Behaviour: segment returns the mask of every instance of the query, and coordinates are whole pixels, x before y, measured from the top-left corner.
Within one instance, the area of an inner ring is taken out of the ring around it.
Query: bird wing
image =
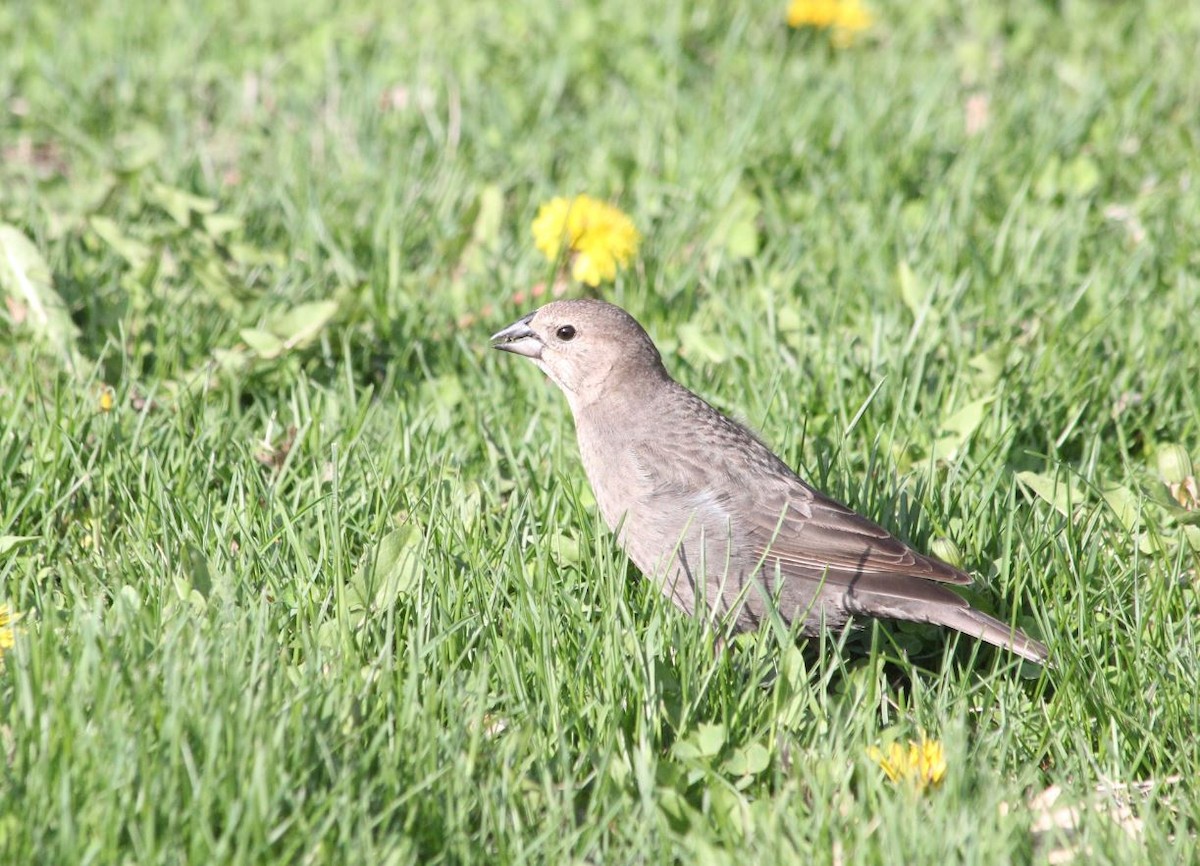
[[[878,525],[794,478],[783,496],[779,490],[760,491],[756,508],[738,509],[739,534],[768,571],[777,566],[782,574],[821,578],[836,584],[858,583],[865,579],[876,592],[887,585],[871,578],[891,576],[917,577],[949,584],[967,584],[972,581],[969,575],[945,563],[918,553]],[[911,592],[911,587],[898,587],[898,591]]]
[[[781,575],[807,578],[882,593],[913,594],[906,578],[919,578],[940,583],[969,584],[971,576],[941,561],[920,554],[871,521],[808,485],[747,428],[723,415],[690,392],[680,389],[684,398],[675,402],[684,410],[668,420],[688,436],[687,446],[650,436],[627,442],[650,502],[705,503],[709,535],[717,538],[728,532],[736,547],[734,558],[760,560],[765,573],[778,569]]]
[[[875,523],[809,486],[756,440],[739,440],[738,461],[728,460],[729,450],[667,451],[658,446],[641,448],[635,464],[647,494],[646,511],[663,509],[665,503],[674,503],[678,511],[696,509],[703,502],[703,521],[711,538],[731,534],[738,559],[761,562],[764,573],[778,569],[780,574],[843,585],[854,583],[862,590],[886,591],[889,584],[873,579],[906,576],[951,584],[969,584],[970,576],[941,561],[920,554]],[[896,592],[912,592],[911,586],[903,590],[897,583]]]

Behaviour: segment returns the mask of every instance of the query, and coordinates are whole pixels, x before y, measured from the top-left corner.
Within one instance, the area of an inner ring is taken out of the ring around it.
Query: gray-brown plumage
[[[732,616],[739,630],[756,628],[775,612],[789,625],[800,618],[802,634],[813,636],[823,627],[840,628],[850,616],[880,617],[946,626],[1010,650],[1031,661],[1045,662],[1047,647],[997,619],[976,610],[944,585],[970,583],[967,573],[915,551],[877,525],[809,486],[751,433],[672,379],[646,331],[620,307],[594,300],[565,300],[548,304],[491,337],[495,348],[529,357],[564,391],[574,417],[583,462],[601,513],[632,561],[684,610],[695,614],[699,597],[710,616]]]

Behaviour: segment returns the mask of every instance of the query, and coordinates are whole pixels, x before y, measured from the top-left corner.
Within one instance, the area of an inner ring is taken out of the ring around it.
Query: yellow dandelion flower
[[[947,765],[943,746],[940,741],[927,739],[923,735],[919,742],[909,741],[907,746],[894,741],[885,752],[877,747],[868,748],[868,756],[879,765],[890,780],[895,783],[906,782],[920,790],[940,784],[945,775]]]
[[[787,15],[787,23],[792,27],[810,26],[818,28],[829,28],[836,22],[841,0],[791,0]]]
[[[22,614],[14,614],[9,604],[4,603],[0,605],[0,660],[2,660],[4,653],[15,645],[15,623],[20,620]]]
[[[842,48],[849,46],[857,34],[869,28],[874,23],[870,13],[860,0],[791,0],[787,15],[787,22],[792,28],[805,27],[831,30],[831,42],[837,47]]]
[[[629,217],[615,207],[586,195],[581,195],[571,199],[557,197],[542,205],[531,227],[536,247],[552,262],[557,261],[565,246],[569,256],[572,276],[578,281],[593,287],[614,279],[618,268],[626,266],[636,253],[641,238]]]

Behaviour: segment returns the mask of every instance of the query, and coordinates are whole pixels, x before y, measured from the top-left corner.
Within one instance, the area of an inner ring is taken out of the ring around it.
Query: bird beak
[[[535,359],[540,358],[543,346],[542,342],[528,324],[535,314],[531,313],[509,326],[496,333],[490,338],[493,348],[521,355]]]

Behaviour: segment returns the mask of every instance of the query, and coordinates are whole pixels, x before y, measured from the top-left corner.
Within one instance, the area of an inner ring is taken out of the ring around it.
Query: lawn
[[[1200,509],[1192,460],[1200,460],[1200,5],[1189,3],[871,1],[866,32],[787,27],[787,2],[281,2],[5,0],[0,14],[0,610],[0,861],[12,863],[1185,863],[1200,859]],[[530,363],[488,349],[488,336],[555,294],[599,296],[627,307],[650,331],[676,378],[753,428],[808,479],[920,547],[960,561],[978,576],[970,600],[1047,642],[1055,663],[1046,670],[937,629],[880,624],[807,642],[767,629],[715,651],[713,632],[678,611],[628,564],[594,509],[564,399]],[[594,290],[564,276],[536,249],[530,226],[544,201],[587,193],[628,213],[643,239],[630,264]],[[892,782],[875,757],[924,739],[946,759],[941,783]]]

